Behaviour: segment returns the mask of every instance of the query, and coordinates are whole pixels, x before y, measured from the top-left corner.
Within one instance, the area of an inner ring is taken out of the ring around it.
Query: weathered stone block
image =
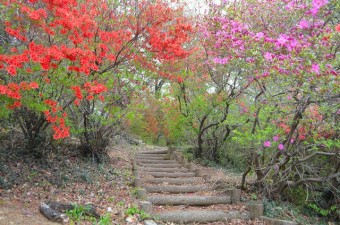
[[[263,217],[264,209],[263,203],[259,202],[251,202],[253,203],[248,203],[247,208],[250,212],[250,215],[251,219],[260,218],[262,215]]]
[[[138,199],[146,199],[147,195],[147,191],[144,189],[137,189],[136,194]]]
[[[139,204],[140,207],[144,212],[149,213],[152,211],[152,203],[148,201],[140,201]]]

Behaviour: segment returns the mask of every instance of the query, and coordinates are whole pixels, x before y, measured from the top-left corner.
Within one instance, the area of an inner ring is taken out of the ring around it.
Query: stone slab
[[[163,221],[177,223],[203,223],[220,221],[224,221],[234,219],[249,219],[249,213],[247,212],[230,211],[228,212],[217,210],[211,211],[213,210],[190,210],[188,211],[171,211],[154,214],[155,217],[158,218]]]
[[[173,196],[169,195],[165,195],[163,196],[147,196],[147,201],[154,203],[152,204],[161,205],[183,205],[200,206],[204,206],[216,204],[230,204],[232,199],[228,196],[201,196],[197,195],[193,196],[191,195],[187,195],[177,196],[179,195]]]

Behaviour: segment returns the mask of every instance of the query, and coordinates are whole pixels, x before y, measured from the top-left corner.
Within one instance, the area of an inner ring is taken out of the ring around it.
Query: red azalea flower
[[[336,31],[340,32],[340,24],[338,24],[335,28]]]

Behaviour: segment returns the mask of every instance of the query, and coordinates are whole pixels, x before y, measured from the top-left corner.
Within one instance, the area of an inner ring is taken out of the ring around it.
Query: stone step
[[[154,216],[159,219],[163,221],[176,223],[203,223],[221,221],[225,221],[233,219],[244,219],[242,220],[250,219],[250,212],[228,211],[228,212],[220,210],[194,210],[182,211],[177,210],[175,211],[170,211],[151,214]]]
[[[217,204],[231,204],[231,198],[228,196],[213,196],[185,195],[180,196],[178,195],[174,196],[168,195],[156,195],[154,196],[148,196],[146,200],[156,205],[180,205],[201,206],[205,206]]]
[[[150,157],[146,156],[136,156],[135,159],[136,161],[141,160],[166,160],[170,158],[166,156],[154,156]]]
[[[144,163],[147,164],[145,163],[158,164],[173,164],[178,162],[174,160],[136,160],[137,165],[138,164],[140,163]]]
[[[168,164],[162,164],[146,163],[138,163],[138,164],[140,167],[141,168],[149,167],[150,169],[150,167],[155,168],[172,168],[183,167],[183,165],[178,163]]]
[[[182,193],[192,193],[200,191],[209,190],[209,186],[205,185],[191,185],[187,186],[171,185],[148,185],[143,187],[150,193],[161,193],[165,192],[170,193],[177,193],[175,194]]]
[[[170,173],[179,172],[186,172],[190,171],[186,168],[181,168],[177,167],[171,168],[161,168],[145,167],[142,168],[140,167],[142,171],[151,172],[166,172]]]
[[[199,177],[189,177],[185,178],[159,178],[145,179],[141,179],[141,182],[144,183],[150,183],[159,184],[166,183],[171,185],[172,184],[191,184],[198,183],[203,181],[203,178]]]
[[[168,150],[153,150],[151,151],[141,151],[136,154],[167,154],[168,152]]]
[[[187,172],[185,173],[184,171],[183,173],[179,172],[174,173],[158,172],[145,172],[145,174],[150,175],[156,177],[167,177],[171,178],[188,177],[195,177],[195,173]]]
[[[155,158],[159,157],[158,158],[160,157],[165,158],[163,157],[168,157],[168,154],[136,154],[135,157],[157,157]]]
[[[159,220],[174,224],[193,223],[228,222],[233,219],[238,219],[247,220],[253,218],[257,218],[263,214],[263,206],[259,207],[251,205],[238,211],[220,206],[226,204],[236,203],[240,201],[240,190],[236,189],[224,190],[224,196],[214,196],[212,190],[219,185],[207,183],[204,178],[195,176],[201,174],[199,169],[192,172],[196,167],[176,157],[180,161],[172,160],[168,150],[156,150],[149,151],[138,152],[135,156],[133,163],[134,175],[135,175],[134,184],[137,188],[137,198],[144,201],[144,210]],[[152,207],[152,205],[159,205],[159,207]],[[179,163],[183,161],[183,164]],[[181,205],[184,205],[182,209]]]

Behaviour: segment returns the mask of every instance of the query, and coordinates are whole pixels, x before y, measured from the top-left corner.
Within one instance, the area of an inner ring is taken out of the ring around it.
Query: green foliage
[[[313,204],[308,204],[309,209],[310,208],[322,216],[325,217],[329,216],[331,213],[336,211],[337,210],[337,206],[334,205],[332,206],[328,209],[323,209],[319,207],[316,204],[312,203]]]
[[[93,224],[100,225],[111,225],[113,224],[112,221],[110,214],[105,214],[105,215],[100,217],[99,221]]]
[[[129,216],[133,216],[137,214],[141,217],[142,221],[143,220],[150,218],[150,215],[144,212],[144,210],[139,209],[138,206],[134,205],[134,206],[128,208],[125,212],[125,214]]]
[[[325,140],[320,140],[319,143],[324,145],[329,149],[340,149],[340,139],[334,139],[336,140],[330,139],[323,139]]]
[[[265,199],[264,202],[264,215],[273,218],[287,220],[292,220],[302,225],[312,225],[316,224],[321,225],[328,225],[328,221],[323,218],[321,218],[317,215],[315,215],[315,211],[311,211],[310,207],[306,208],[305,206],[297,206],[294,204],[287,202],[281,202],[273,201]]]
[[[2,107],[2,109],[0,111],[0,120],[4,119],[5,120],[9,118],[13,111],[6,108],[7,107]],[[3,96],[0,96],[0,102],[3,106],[6,105],[6,104],[8,102],[4,101],[9,99]],[[1,125],[3,125],[2,122]]]
[[[144,119],[144,117],[142,113],[139,111],[144,109],[144,106],[142,105],[138,105],[132,106],[132,104],[129,108],[128,112],[125,116],[125,118],[128,122],[130,131],[134,134],[138,134],[141,139],[146,143],[152,143],[152,139],[149,134],[149,133],[146,132],[145,128],[147,127],[147,123]]]
[[[306,204],[306,199],[308,198],[307,193],[307,192],[304,188],[300,187],[296,187],[291,189],[290,189],[285,192],[286,195],[291,202],[300,207]]]
[[[125,212],[125,214],[129,215],[127,216],[132,216],[139,213],[140,210],[139,209],[137,206],[131,206],[133,207],[129,207]]]
[[[125,205],[125,202],[123,201],[119,201],[118,203],[117,201],[117,206],[121,207]]]
[[[233,131],[231,140],[237,144],[241,144],[242,145],[256,147],[261,146],[264,140],[267,140],[272,138],[274,134],[278,133],[278,129],[276,128],[278,127],[273,124],[269,123],[264,123],[264,126],[260,128],[256,129],[254,133],[252,131],[252,125],[251,123],[247,124],[246,123],[240,128],[242,129],[237,129]],[[258,116],[260,121],[265,121],[269,119],[274,112],[274,108],[270,106],[263,106],[261,111]],[[228,121],[230,123],[236,123],[236,121],[240,121],[240,116],[236,114],[231,114]],[[243,119],[248,117],[246,117],[245,115]],[[255,109],[251,110],[255,111]],[[241,120],[242,118],[243,116],[241,116]]]
[[[256,194],[252,193],[251,195],[251,199],[255,201],[258,200],[258,196]]]
[[[80,222],[82,220],[89,220],[93,221],[93,217],[90,217],[86,216],[86,212],[90,210],[91,208],[91,206],[85,206],[74,204],[72,210],[68,210],[67,209],[66,214],[70,219],[70,224],[76,224]]]
[[[181,144],[185,143],[185,134],[187,130],[188,127],[187,122],[187,118],[180,114],[178,116],[178,112],[175,110],[177,109],[171,108],[170,111],[165,114],[165,118],[167,126],[167,128],[169,131],[169,137],[173,142],[177,144]]]
[[[108,213],[100,217],[98,221],[94,216],[88,216],[87,213],[88,212],[91,210],[91,206],[90,205],[82,206],[75,204],[73,209],[71,210],[66,211],[66,215],[70,218],[70,223],[71,225],[76,224],[81,224],[82,221],[90,221],[94,224],[92,225],[112,225],[112,222],[110,214],[108,214]]]
[[[188,147],[183,150],[181,152],[184,158],[188,160],[190,163],[194,158],[194,149],[192,147]]]

